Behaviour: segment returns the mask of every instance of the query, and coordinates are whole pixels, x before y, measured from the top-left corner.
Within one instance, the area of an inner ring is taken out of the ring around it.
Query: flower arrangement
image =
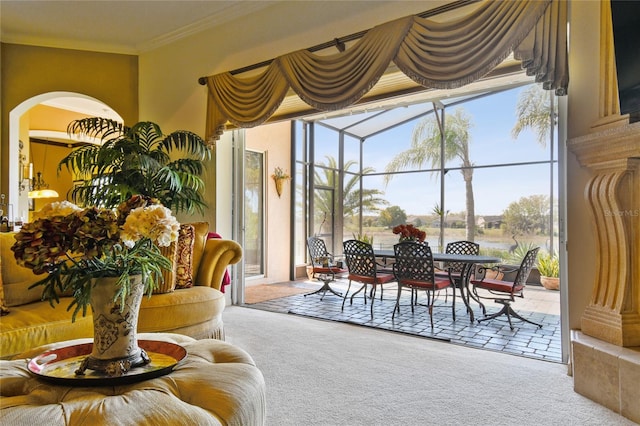
[[[394,227],[392,230],[394,234],[399,234],[399,241],[416,241],[423,242],[426,238],[426,232],[421,230],[417,228],[411,224],[402,224]]]
[[[161,269],[171,269],[171,262],[160,251],[160,247],[168,246],[171,242],[177,240],[180,225],[169,209],[150,197],[135,195],[120,205],[116,210],[93,207],[83,209],[67,201],[52,203],[44,207],[37,215],[33,222],[25,223],[15,237],[16,241],[11,248],[18,264],[33,270],[36,275],[47,274],[44,278],[31,286],[43,285],[43,300],[48,299],[52,305],[59,302],[59,294],[70,291],[74,298],[68,309],[75,305],[73,320],[81,309],[84,316],[89,305],[93,278],[118,277],[117,283],[119,287],[114,299],[123,301],[131,290],[130,275],[141,274],[146,293],[150,295],[156,287],[157,280],[162,279]]]

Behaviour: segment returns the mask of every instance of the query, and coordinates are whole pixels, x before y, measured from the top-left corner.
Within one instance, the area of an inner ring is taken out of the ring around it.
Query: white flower
[[[57,216],[66,216],[72,213],[83,210],[81,208],[74,204],[65,200],[66,201],[54,202],[50,203],[46,205],[40,210],[33,213],[33,220],[44,218],[49,218]]]
[[[136,242],[143,238],[148,238],[162,247],[170,246],[171,242],[177,241],[180,225],[169,209],[161,205],[153,205],[148,207],[140,207],[132,210],[128,216],[123,226],[121,234],[121,239],[127,247],[133,247]]]

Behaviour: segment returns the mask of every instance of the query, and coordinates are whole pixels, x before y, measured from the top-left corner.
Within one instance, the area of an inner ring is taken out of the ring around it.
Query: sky
[[[470,158],[475,166],[548,160],[550,155],[549,143],[545,149],[536,141],[535,136],[530,130],[522,131],[517,139],[512,138],[511,131],[516,121],[516,107],[518,96],[525,86],[478,99],[446,110],[448,115],[461,106],[471,117],[472,125],[470,132]],[[473,185],[476,215],[500,215],[511,202],[531,195],[550,194],[550,168],[548,164],[475,169],[473,176]],[[439,174],[424,173],[396,175],[386,187],[381,177],[369,177],[365,179],[365,188],[379,188],[391,205],[398,205],[409,215],[430,215],[435,205],[440,203],[440,187]],[[376,172],[383,172],[387,164],[395,155],[410,146],[411,135],[416,122],[414,121],[366,139],[363,164],[374,168]],[[465,211],[465,188],[460,171],[452,170],[445,177],[445,209],[452,213]],[[337,159],[337,132],[316,126],[316,140],[323,142],[316,153],[316,161],[321,161],[325,155],[332,155]],[[349,137],[345,144],[345,159],[358,160],[358,141]],[[460,159],[446,164],[451,167],[460,166]],[[555,199],[558,191],[554,189]],[[557,174],[554,179],[557,183]]]

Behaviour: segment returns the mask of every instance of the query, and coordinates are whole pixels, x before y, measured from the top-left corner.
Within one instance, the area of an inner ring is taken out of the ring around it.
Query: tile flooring
[[[379,288],[374,307],[374,318],[370,317],[370,299],[364,306],[362,292],[358,295],[351,306],[348,299],[343,310],[341,308],[343,299],[327,292],[321,301],[321,294],[304,295],[298,294],[246,305],[254,308],[284,313],[294,314],[326,320],[337,321],[447,341],[451,343],[561,363],[560,308],[559,292],[532,285],[526,287],[524,298],[517,298],[512,306],[522,316],[543,325],[541,329],[534,325],[515,320],[513,332],[510,328],[504,316],[496,319],[480,323],[471,323],[460,296],[456,298],[456,320],[452,320],[451,295],[446,302],[443,293],[438,297],[433,313],[434,329],[431,329],[428,311],[425,306],[416,306],[413,314],[411,311],[409,291],[405,291],[401,299],[401,313],[392,320],[392,313],[397,293],[395,284],[385,286],[382,302],[379,296]],[[347,281],[341,279],[331,284],[332,288],[341,293],[347,289]],[[487,299],[486,304],[488,313],[496,312],[501,306]],[[479,306],[471,301],[477,319],[482,317]],[[350,293],[360,287],[354,282]],[[316,284],[316,288],[320,288],[321,284]]]

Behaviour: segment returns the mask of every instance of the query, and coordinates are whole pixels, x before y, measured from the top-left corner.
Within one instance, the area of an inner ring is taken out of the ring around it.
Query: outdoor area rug
[[[416,305],[412,314],[408,292],[401,300],[401,312],[392,319],[392,312],[395,304],[396,288],[386,287],[381,301],[379,293],[375,302],[373,320],[370,314],[370,299],[365,306],[361,293],[356,297],[352,305],[347,301],[342,311],[342,298],[327,293],[322,301],[319,294],[305,296],[301,294],[278,298],[245,306],[259,309],[336,322],[340,322],[443,341],[455,344],[501,352],[555,362],[562,362],[560,324],[560,315],[553,313],[555,309],[536,308],[536,312],[526,310],[526,305],[519,300],[515,302],[514,307],[524,317],[543,324],[542,328],[520,322],[514,322],[514,330],[510,329],[506,319],[497,319],[481,323],[471,323],[461,298],[456,298],[456,321],[452,318],[450,294],[447,300],[441,295],[437,301],[433,313],[434,328],[431,327],[427,306]],[[550,304],[559,304],[559,292],[551,293],[541,288],[526,288],[530,306]],[[346,290],[346,285],[339,282],[332,286],[339,292]],[[489,301],[487,308],[490,313],[500,308]],[[478,306],[471,306],[476,308],[475,315],[479,317],[480,313]],[[538,293],[543,298],[541,303],[537,297]],[[449,306],[438,306],[445,303]]]

